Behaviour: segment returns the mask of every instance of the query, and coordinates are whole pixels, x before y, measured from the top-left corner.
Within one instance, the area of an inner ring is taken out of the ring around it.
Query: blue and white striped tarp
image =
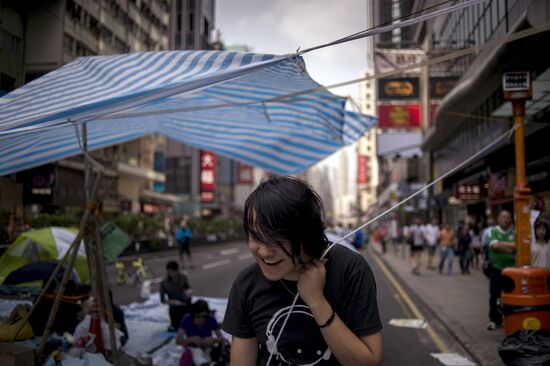
[[[374,124],[376,118],[345,111],[345,98],[334,96],[310,78],[300,57],[214,51],[162,51],[80,58],[0,98],[0,176],[79,154],[80,150],[73,125],[87,122],[88,149],[93,150],[131,140],[156,132],[183,143],[212,151],[277,173],[292,174],[303,170],[359,137]],[[316,88],[313,92],[303,94],[299,92]]]

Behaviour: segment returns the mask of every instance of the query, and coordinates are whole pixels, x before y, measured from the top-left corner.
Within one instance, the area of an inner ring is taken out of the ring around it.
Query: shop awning
[[[374,124],[375,118],[344,110],[347,99],[333,95],[310,78],[301,57],[215,51],[163,51],[104,56],[82,57],[0,98],[0,176],[81,153],[74,128],[87,122],[88,148],[93,150],[127,141],[156,132],[183,143],[218,153],[274,172],[290,174],[299,172],[359,137]]]

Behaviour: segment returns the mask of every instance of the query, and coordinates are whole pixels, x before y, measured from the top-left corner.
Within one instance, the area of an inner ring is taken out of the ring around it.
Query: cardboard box
[[[0,343],[0,365],[5,366],[34,366],[35,362],[35,353],[34,349],[15,344],[4,343]]]

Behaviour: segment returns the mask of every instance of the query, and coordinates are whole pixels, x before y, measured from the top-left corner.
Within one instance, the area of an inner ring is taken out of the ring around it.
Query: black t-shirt
[[[265,278],[257,264],[253,264],[240,272],[232,287],[222,329],[239,338],[256,338],[258,342],[258,365],[265,365],[273,349],[272,365],[340,365],[326,344],[311,312],[305,303],[299,298],[289,318],[277,345],[275,341],[297,292],[296,281],[270,281]],[[329,252],[325,266],[327,274],[324,295],[338,316],[354,334],[360,337],[376,333],[382,329],[377,306],[375,281],[371,269],[361,256],[339,245],[335,245]]]

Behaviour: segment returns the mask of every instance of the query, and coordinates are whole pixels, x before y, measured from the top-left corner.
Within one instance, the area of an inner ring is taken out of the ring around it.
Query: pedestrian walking
[[[470,274],[469,267],[470,267],[471,247],[471,243],[472,239],[470,233],[471,231],[469,223],[465,223],[461,228],[460,232],[457,235],[457,245],[460,262],[461,271],[463,275]]]
[[[170,326],[168,331],[176,331],[180,324],[182,317],[189,312],[189,308],[191,300],[192,289],[185,274],[180,272],[178,264],[176,261],[169,261],[166,265],[167,277],[161,282],[160,289],[160,297],[161,303],[169,305]]]
[[[499,309],[499,305],[501,293],[504,287],[504,280],[501,273],[504,268],[514,266],[515,264],[515,254],[516,250],[515,239],[515,233],[512,224],[512,217],[510,211],[502,210],[499,214],[497,221],[498,225],[491,228],[488,235],[488,250],[489,266],[488,270],[489,276],[489,317],[490,321],[487,325],[487,330],[494,330],[502,327],[502,315]]]
[[[389,221],[388,226],[388,230],[389,240],[391,241],[394,254],[397,255],[399,250],[399,228],[398,221],[395,215],[395,213],[392,213],[391,219]]]
[[[472,268],[479,269],[480,256],[482,252],[482,245],[481,238],[484,228],[484,224],[482,220],[479,220],[476,224],[472,226],[470,230],[471,244],[471,258],[470,262]]]
[[[380,243],[382,247],[382,253],[385,254],[386,254],[387,250],[388,234],[388,230],[386,224],[383,223],[379,229],[378,228],[378,232]]]
[[[428,254],[427,269],[430,270],[435,270],[436,267],[433,264],[433,260],[438,244],[439,237],[440,231],[437,219],[436,218],[432,218],[431,222],[425,226],[424,230],[424,234],[426,242],[426,246]]]
[[[186,222],[182,222],[178,228],[176,232],[176,239],[179,245],[179,252],[181,265],[183,270],[187,269],[186,263],[183,256],[187,257],[187,261],[190,268],[194,268],[191,254],[190,245],[191,240],[192,236],[192,232],[190,228]]]
[[[363,231],[364,230],[360,229],[355,233],[354,237],[353,242],[354,247],[359,250],[363,249],[363,241],[364,243],[363,235]]]
[[[550,230],[548,222],[538,219],[535,223],[535,240],[532,244],[531,249],[531,267],[540,267],[550,269],[550,246],[549,242],[550,238]]]
[[[420,218],[415,218],[415,223],[409,227],[409,238],[408,240],[410,245],[412,268],[412,274],[416,275],[420,275],[421,257],[424,245],[425,238],[424,233],[422,227]]]
[[[303,181],[293,177],[279,176],[269,176],[253,191],[246,201],[244,211],[244,228],[248,238],[248,246],[256,262],[241,271],[234,283],[231,290],[222,329],[232,335],[231,365],[264,365],[273,358],[272,364],[317,365],[380,365],[382,358],[382,337],[380,332],[382,325],[379,316],[376,297],[376,286],[371,269],[363,257],[338,245],[334,245],[323,260],[319,260],[328,245],[324,232],[322,217],[323,211],[320,197]],[[298,295],[298,301],[292,306],[294,299]]]
[[[455,236],[454,232],[449,224],[445,224],[439,235],[439,240],[441,251],[441,256],[439,264],[439,273],[442,274],[444,266],[446,261],[448,262],[447,273],[450,276],[452,273],[453,263],[455,248]]]

